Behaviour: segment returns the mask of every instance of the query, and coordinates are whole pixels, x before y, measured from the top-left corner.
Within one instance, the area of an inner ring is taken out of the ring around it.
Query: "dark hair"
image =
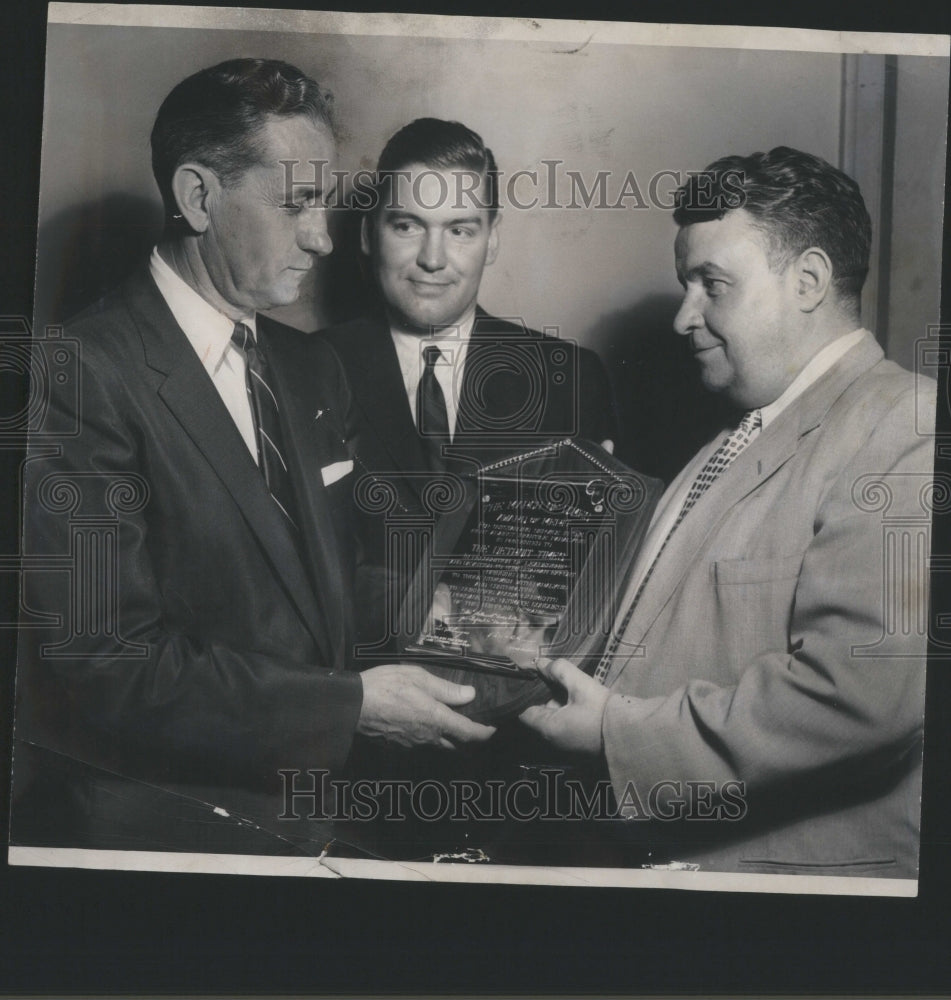
[[[260,163],[264,152],[259,138],[269,116],[287,117],[304,114],[333,132],[331,93],[322,91],[317,83],[293,66],[278,60],[244,58],[227,61],[195,73],[175,86],[162,103],[151,133],[152,167],[169,219],[178,211],[171,186],[174,171],[184,162],[197,162],[213,170],[225,185],[232,184],[250,167]]]
[[[430,118],[419,118],[402,128],[389,139],[380,156],[377,169],[378,205],[384,200],[382,196],[392,181],[392,175],[414,164],[421,164],[429,168],[442,170],[459,169],[470,171],[484,179],[487,198],[485,205],[493,219],[499,209],[498,172],[494,154],[484,143],[480,135],[459,122]]]
[[[770,266],[777,268],[813,245],[828,253],[833,269],[833,285],[840,296],[856,305],[868,271],[872,224],[857,182],[819,157],[783,146],[765,153],[721,158],[687,180],[675,194],[674,221],[680,226],[719,219],[732,210],[743,208],[766,236]]]

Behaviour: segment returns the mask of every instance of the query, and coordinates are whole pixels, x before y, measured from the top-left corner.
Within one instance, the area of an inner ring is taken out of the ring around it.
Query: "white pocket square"
[[[336,462],[322,468],[321,473],[324,486],[328,486],[339,480],[353,471],[353,460],[345,460]]]

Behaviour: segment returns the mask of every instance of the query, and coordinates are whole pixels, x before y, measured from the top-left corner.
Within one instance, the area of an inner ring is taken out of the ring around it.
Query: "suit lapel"
[[[380,445],[393,462],[392,470],[400,472],[429,472],[429,465],[410,410],[397,355],[385,321],[368,318],[346,346],[354,403],[363,413],[363,427],[376,436]],[[419,498],[422,481],[409,477],[406,482]]]
[[[355,406],[363,413],[362,428],[375,436],[377,443],[392,462],[392,470],[403,473],[424,473],[421,477],[407,476],[404,481],[419,500],[430,469],[429,460],[413,420],[396,351],[385,319],[375,316],[364,319],[345,342],[334,347],[345,357]],[[473,471],[473,463],[499,457],[500,450],[486,445],[486,427],[493,427],[493,417],[503,421],[523,405],[524,399],[495,394],[474,401],[474,376],[487,367],[481,361],[486,351],[494,352],[494,345],[500,332],[497,322],[479,308],[467,350],[455,437],[448,459],[450,471],[464,473]],[[495,391],[502,380],[494,379],[492,384]],[[355,457],[360,458],[359,441]]]
[[[882,351],[870,336],[854,347],[815,383],[747,447],[698,501],[670,538],[638,602],[624,636],[625,644],[639,645],[680,584],[724,516],[761,486],[796,453],[804,437],[820,425],[831,406],[854,381],[882,358]],[[627,660],[617,656],[604,681],[610,685],[625,668]]]
[[[673,595],[709,538],[717,530],[723,515],[753,492],[796,453],[798,445],[797,423],[779,420],[747,447],[699,500],[670,537],[638,602],[624,637],[626,643],[640,645],[649,629]],[[617,657],[604,682],[610,684],[625,665],[624,657]]]
[[[482,465],[527,447],[527,432],[513,423],[513,414],[518,415],[526,404],[524,379],[518,377],[521,370],[509,371],[504,353],[499,353],[499,341],[503,338],[511,339],[513,350],[525,351],[525,337],[519,338],[511,322],[501,321],[478,308],[466,353],[452,453],[458,461],[456,471],[472,471],[472,464]],[[516,360],[519,366],[525,363],[525,357]]]
[[[302,339],[296,344],[287,343],[284,336],[281,350],[268,351],[269,367],[281,410],[285,450],[302,522],[301,529],[314,591],[320,597],[317,606],[321,624],[320,635],[329,639],[325,655],[329,663],[343,662],[349,607],[345,594],[350,581],[343,576],[347,563],[341,550],[336,522],[328,505],[322,470],[344,454],[345,441],[333,441],[330,421],[319,422],[323,413],[331,407],[333,401],[320,398],[319,390],[312,382],[314,368],[303,355],[307,345]],[[275,343],[275,328],[263,317],[258,317],[258,328],[267,349]]]
[[[524,404],[524,386],[518,379],[506,378],[505,359],[499,357],[499,342],[502,337],[512,339],[515,347],[524,348],[525,341],[477,306],[476,314],[467,349],[459,402],[457,421],[457,432],[474,432],[484,439],[487,428],[493,428],[500,420],[503,426]],[[489,373],[494,377],[488,380],[484,377]]]
[[[184,334],[179,328],[165,302],[147,274],[140,274],[129,284],[127,299],[142,336],[147,364],[164,377],[158,382],[157,393],[184,431],[194,443],[240,509],[250,529],[264,550],[280,583],[318,643],[323,641],[322,621],[296,545],[229,413]]]

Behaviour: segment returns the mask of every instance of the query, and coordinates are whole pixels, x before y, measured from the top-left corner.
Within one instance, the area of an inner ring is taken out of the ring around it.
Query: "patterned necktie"
[[[267,381],[265,355],[256,342],[248,326],[239,322],[234,327],[232,342],[244,355],[246,363],[246,386],[253,418],[258,455],[258,463],[268,489],[271,495],[291,526],[296,530],[297,526],[294,514],[293,493],[283,449],[279,407],[275,396]]]
[[[434,345],[426,346],[423,352],[425,367],[417,391],[417,426],[427,448],[433,470],[441,471],[444,467],[444,461],[442,457],[442,445],[450,441],[449,424],[445,397],[435,373],[435,366],[441,355],[440,348]]]
[[[614,630],[608,646],[594,674],[595,679],[603,682],[622,636],[629,624],[642,593],[670,539],[689,511],[750,442],[762,423],[760,409],[746,412],[739,424],[721,444],[705,463],[692,483],[678,515],[638,586],[635,596],[628,607],[618,628]]]

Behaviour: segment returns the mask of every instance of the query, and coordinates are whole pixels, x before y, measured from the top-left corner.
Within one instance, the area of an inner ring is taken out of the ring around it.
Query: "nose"
[[[447,265],[444,235],[441,230],[434,228],[426,229],[417,257],[417,264],[424,270],[431,272],[439,271]]]
[[[703,326],[704,322],[702,312],[699,306],[699,294],[689,288],[684,293],[683,300],[673,322],[673,329],[679,335],[684,336],[688,335],[693,331]]]
[[[304,209],[300,214],[297,241],[301,249],[320,256],[329,255],[334,247],[328,231],[326,208],[322,207]]]

